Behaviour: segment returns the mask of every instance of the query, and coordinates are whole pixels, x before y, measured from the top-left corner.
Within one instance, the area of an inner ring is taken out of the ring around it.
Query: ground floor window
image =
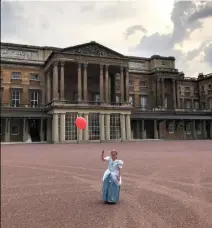
[[[186,129],[184,130],[186,130],[186,134],[189,135],[191,134],[192,130],[192,124],[191,123],[187,123],[186,125]]]
[[[89,128],[89,140],[100,140],[100,126],[99,113],[90,113],[89,116],[88,124]]]
[[[75,121],[77,117],[77,113],[66,113],[65,120],[65,140],[77,140],[77,129],[75,125]]]
[[[110,117],[110,138],[114,140],[119,140],[121,137],[121,133],[120,129],[121,131],[120,122],[120,114],[116,113],[118,114],[111,114]]]
[[[199,136],[202,132],[202,129],[201,122],[198,122],[197,125],[197,133]]]
[[[169,134],[173,134],[175,131],[175,122],[173,121],[169,123],[168,126],[168,132]]]

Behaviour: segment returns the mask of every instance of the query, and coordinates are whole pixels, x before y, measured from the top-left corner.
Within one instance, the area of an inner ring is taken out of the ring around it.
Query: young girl
[[[103,176],[103,181],[102,196],[102,200],[106,203],[118,203],[119,199],[120,190],[120,186],[122,182],[121,180],[120,169],[121,169],[123,165],[123,161],[119,160],[117,160],[117,155],[118,155],[117,151],[113,150],[111,152],[111,156],[104,157],[104,151],[102,151],[101,157],[102,161],[107,162],[108,164],[108,168],[105,172]]]

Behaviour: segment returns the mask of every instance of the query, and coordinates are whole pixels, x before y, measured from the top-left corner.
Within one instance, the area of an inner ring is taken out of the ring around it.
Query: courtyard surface
[[[1,202],[2,228],[212,228],[212,140],[207,141],[149,141],[126,143],[90,144],[61,144],[51,145],[45,144],[3,145],[1,149],[2,176],[1,183],[2,204]],[[101,178],[107,166],[100,159],[101,152],[104,148],[106,156],[110,149],[116,149],[119,153],[119,158],[124,161],[122,176],[123,184],[121,188],[120,203],[116,205],[104,205],[101,201]]]

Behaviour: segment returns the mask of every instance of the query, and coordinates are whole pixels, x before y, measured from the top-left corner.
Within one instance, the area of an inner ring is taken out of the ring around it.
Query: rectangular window
[[[186,126],[186,134],[189,135],[191,134],[192,126],[191,122],[190,124],[189,122]]]
[[[132,107],[134,104],[134,98],[131,94],[129,97],[129,102]]]
[[[19,135],[19,125],[17,124],[11,124],[11,135]]]
[[[190,92],[190,87],[185,87],[185,92]]]
[[[200,121],[197,125],[197,134],[200,135],[202,134],[202,127]]]
[[[209,98],[209,109],[212,109],[212,98]]]
[[[140,81],[140,87],[146,87],[147,85],[146,81]]]
[[[73,101],[76,101],[74,102],[78,101],[78,94],[79,93],[75,92],[73,94]]]
[[[30,93],[30,105],[31,107],[35,107],[39,105],[39,91],[35,91],[31,90]]]
[[[169,134],[173,134],[175,130],[175,125],[174,121],[173,121],[169,123],[168,126],[168,130]]]
[[[100,101],[100,94],[99,93],[95,93],[94,92],[92,101],[96,104],[98,104]]]
[[[186,103],[185,107],[186,105],[186,109],[190,109],[191,107],[191,101],[190,100],[186,100],[185,105]]]
[[[164,104],[166,109],[167,107],[168,109],[168,97],[165,97]]]
[[[120,103],[120,96],[118,95],[116,95],[116,103]]]
[[[131,87],[132,89],[133,85],[133,80],[131,79],[130,78],[128,83],[129,87]]]
[[[194,109],[198,110],[199,108],[199,102],[198,101],[194,101]]]
[[[147,96],[141,96],[140,101],[141,109],[144,110],[147,108]]]
[[[39,78],[39,74],[31,73],[30,74],[30,80],[35,81],[39,81],[40,79]]]
[[[12,79],[16,80],[21,79],[21,72],[12,72]]]
[[[14,107],[19,107],[20,105],[20,90],[14,89],[11,91],[11,105]]]

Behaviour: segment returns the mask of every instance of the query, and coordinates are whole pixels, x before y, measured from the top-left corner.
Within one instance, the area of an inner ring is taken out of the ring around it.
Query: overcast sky
[[[212,1],[199,2],[166,0],[141,0],[135,1],[127,0],[111,1],[113,0],[99,1],[79,1],[21,1],[17,2],[11,1],[5,1],[2,3],[1,26],[1,37],[3,42],[10,42],[23,44],[47,46],[65,47],[91,41],[95,41],[100,43],[125,55],[133,55],[145,57],[149,57],[154,54],[173,56],[176,58],[176,68],[184,72],[186,77],[197,77],[198,73],[203,72],[204,74],[212,72]]]

